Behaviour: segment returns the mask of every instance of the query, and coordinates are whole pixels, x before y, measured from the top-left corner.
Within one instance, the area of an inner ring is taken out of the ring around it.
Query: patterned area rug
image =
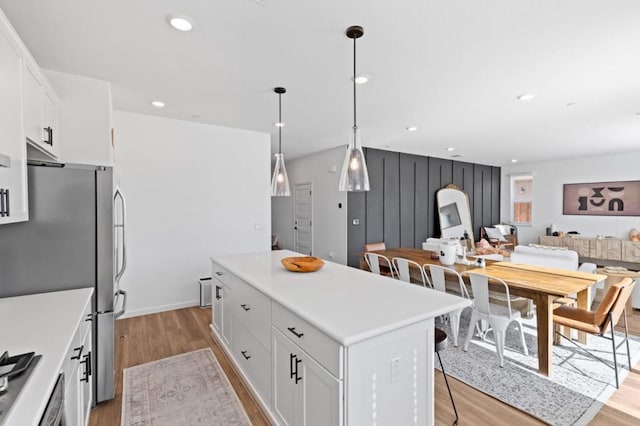
[[[128,426],[143,426],[232,425],[251,425],[250,421],[237,396],[211,350],[207,348],[124,369],[123,402],[121,424]]]
[[[555,425],[587,425],[616,389],[614,370],[591,358],[564,339],[561,345],[553,348],[553,364],[551,378],[538,374],[536,318],[523,320],[526,343],[530,354],[526,357],[522,351],[519,334],[515,326],[511,325],[507,333],[504,368],[499,366],[491,331],[484,342],[476,335],[471,342],[467,353],[462,348],[467,334],[471,310],[465,309],[461,321],[461,329],[458,348],[454,347],[450,337],[448,347],[440,353],[447,373],[484,393],[526,412],[547,423]],[[587,348],[594,354],[601,358],[613,361],[611,341],[590,335]],[[628,374],[626,349],[624,345],[618,349],[618,366],[625,365],[619,373],[621,383]],[[640,358],[640,339],[633,336],[630,340],[632,365],[636,365]],[[449,326],[436,321],[436,327],[441,327],[451,336]],[[616,338],[618,343],[623,336],[617,333]],[[436,368],[440,367],[436,360]]]

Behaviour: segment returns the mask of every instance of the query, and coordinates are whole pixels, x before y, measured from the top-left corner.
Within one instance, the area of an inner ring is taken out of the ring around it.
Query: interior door
[[[300,184],[295,184],[295,208],[294,217],[295,221],[294,225],[295,235],[295,251],[304,254],[312,255],[312,190],[311,183],[304,183]]]

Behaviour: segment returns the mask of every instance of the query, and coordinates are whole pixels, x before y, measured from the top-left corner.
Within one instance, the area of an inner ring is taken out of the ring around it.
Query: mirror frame
[[[460,189],[454,184],[449,184],[436,192],[439,223],[441,238],[461,238],[466,230],[471,242],[471,247],[474,248],[475,244],[472,220],[471,219],[470,206],[468,194]],[[441,209],[453,203],[455,203],[461,224],[442,229],[442,225],[445,220],[443,219],[444,215]]]

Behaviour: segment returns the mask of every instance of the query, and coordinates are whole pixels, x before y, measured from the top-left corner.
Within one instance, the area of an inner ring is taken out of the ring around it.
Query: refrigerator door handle
[[[115,293],[115,301],[114,306],[117,306],[119,297],[120,295],[123,297],[122,308],[118,310],[114,313],[114,319],[118,319],[120,317],[126,312],[127,296],[127,292],[124,290],[118,289]]]
[[[117,187],[115,191],[114,198],[114,203],[119,197],[121,208],[121,218],[122,222],[119,224],[115,224],[116,228],[122,228],[122,240],[121,244],[122,262],[119,269],[117,270],[115,278],[116,283],[119,283],[120,279],[126,270],[127,264],[126,237],[126,200],[119,187]],[[119,256],[116,256],[116,262],[119,263]]]

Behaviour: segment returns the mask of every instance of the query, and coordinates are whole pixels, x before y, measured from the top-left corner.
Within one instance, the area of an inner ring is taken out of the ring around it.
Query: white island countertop
[[[28,352],[34,352],[42,357],[29,377],[18,398],[14,403],[5,419],[5,424],[26,426],[38,424],[43,413],[60,371],[67,351],[93,293],[93,288],[81,289],[5,298],[0,298],[0,349],[9,351],[10,356]]]
[[[216,256],[211,259],[288,309],[302,317],[344,346],[348,346],[372,337],[435,317],[471,305],[469,300],[413,284],[403,282],[325,260],[324,268],[312,273],[297,273],[288,271],[282,266],[280,259],[301,254],[285,250],[260,253]]]

